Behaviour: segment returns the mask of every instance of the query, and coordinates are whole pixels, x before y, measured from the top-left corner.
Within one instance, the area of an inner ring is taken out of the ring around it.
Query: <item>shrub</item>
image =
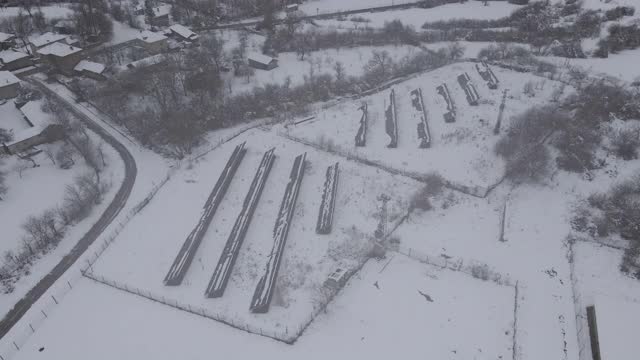
[[[471,275],[475,278],[480,279],[485,281],[489,280],[490,276],[490,271],[488,265],[484,264],[482,265],[473,265],[471,268]]]
[[[595,10],[588,10],[579,14],[574,24],[575,29],[577,34],[583,37],[591,37],[595,35],[599,34],[600,30],[601,18],[599,13]]]
[[[608,43],[606,39],[600,39],[597,44],[597,47],[593,54],[593,56],[601,58],[608,58],[609,52],[609,48]]]
[[[611,21],[617,20],[625,16],[633,16],[635,12],[635,8],[634,7],[622,6],[618,6],[614,8],[609,10],[605,11],[605,16],[606,20]]]
[[[508,0],[509,3],[517,5],[525,5],[529,4],[529,0]]]
[[[615,53],[627,49],[634,49],[640,46],[640,30],[635,24],[633,25],[626,26],[618,24],[614,24],[609,27],[607,40],[610,52]]]
[[[639,156],[637,152],[640,145],[640,127],[636,126],[629,128],[617,130],[613,135],[611,140],[612,148],[616,155],[625,160],[630,160],[635,159]]]

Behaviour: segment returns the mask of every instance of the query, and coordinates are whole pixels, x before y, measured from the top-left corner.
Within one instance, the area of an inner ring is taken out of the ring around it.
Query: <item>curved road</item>
[[[87,127],[97,134],[117,151],[125,165],[124,179],[114,198],[97,221],[72,249],[69,253],[62,258],[60,262],[29,291],[24,297],[20,299],[0,322],[0,338],[4,337],[8,332],[22,317],[33,304],[68,270],[111,223],[123,208],[129,197],[136,179],[137,171],[136,162],[128,149],[99,124],[78,110],[64,98],[37,81],[29,81],[39,87],[43,92],[57,99],[72,113],[78,117]]]

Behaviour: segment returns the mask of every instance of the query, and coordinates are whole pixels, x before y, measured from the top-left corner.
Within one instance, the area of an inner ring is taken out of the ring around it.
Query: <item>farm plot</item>
[[[482,61],[480,64],[476,63],[475,66],[478,73],[486,82],[489,89],[497,89],[499,81],[495,74],[490,67],[486,62]]]
[[[424,102],[422,92],[420,88],[410,91],[411,103],[412,106],[411,117],[415,124],[417,121],[417,131],[419,142],[419,148],[427,148],[431,146],[431,137],[428,124],[427,117],[427,112],[424,106]]]
[[[460,74],[457,78],[458,82],[462,89],[464,90],[468,104],[473,106],[477,106],[479,101],[480,97],[476,88],[468,74],[466,73]]]
[[[331,232],[333,220],[333,215],[335,210],[335,206],[338,178],[338,169],[339,163],[336,162],[334,165],[327,168],[326,177],[322,194],[322,201],[320,206],[316,228],[316,233],[321,234],[328,234]]]
[[[366,145],[367,120],[368,113],[367,110],[367,105],[365,102],[359,109],[362,113],[360,120],[359,126],[355,138],[355,146],[362,147]]]
[[[396,222],[406,211],[410,197],[421,185],[402,177],[392,176],[383,171],[349,162],[341,162],[340,188],[344,189],[344,195],[336,198],[332,232],[329,236],[316,234],[317,212],[321,202],[326,167],[337,162],[339,158],[287,140],[271,132],[250,130],[235,141],[248,143],[247,152],[235,175],[185,278],[179,287],[165,287],[161,280],[181,245],[176,240],[191,229],[199,217],[199,201],[210,192],[210,183],[218,178],[226,160],[225,156],[237,144],[229,143],[204,158],[190,170],[178,174],[168,182],[149,207],[129,224],[93,267],[95,275],[153,295],[173,304],[177,303],[221,317],[238,327],[260,331],[289,339],[311,320],[322,299],[324,281],[337,267],[355,268],[372,245],[370,240],[377,226],[378,196],[384,192],[393,199],[388,203],[390,222]],[[265,314],[250,313],[252,296],[269,259],[273,243],[271,236],[285,190],[283,185],[288,182],[295,156],[307,152],[307,163],[292,216],[269,311]],[[263,154],[274,144],[276,157],[233,267],[223,296],[215,299],[205,297],[204,293],[232,230]]]
[[[346,101],[317,113],[315,120],[286,128],[282,126],[276,129],[293,137],[325,147],[329,150],[351,155],[401,171],[419,174],[436,172],[452,183],[473,187],[487,187],[499,181],[504,171],[504,161],[494,155],[493,148],[499,137],[492,134],[498,114],[503,94],[484,87],[476,89],[481,100],[473,107],[468,105],[465,92],[457,82],[457,76],[462,73],[468,73],[473,81],[483,81],[471,61],[446,66],[400,83],[394,86],[397,127],[397,149],[387,149],[390,140],[387,129],[390,99],[388,90],[359,99],[357,105],[350,101]],[[508,102],[504,112],[503,128],[509,128],[511,117],[534,105],[544,104],[549,101],[556,83],[533,75],[495,68],[494,71],[504,89],[510,89]],[[422,88],[424,105],[429,114],[429,133],[432,147],[427,151],[415,151],[420,140],[416,131],[416,123],[411,121],[413,109],[410,92]],[[354,138],[359,130],[361,115],[359,108],[362,101],[367,104],[367,138],[365,147],[354,146]],[[523,95],[523,85],[529,81],[546,84],[533,98]],[[450,103],[442,96],[442,91],[450,98]],[[448,119],[456,121],[447,124]]]

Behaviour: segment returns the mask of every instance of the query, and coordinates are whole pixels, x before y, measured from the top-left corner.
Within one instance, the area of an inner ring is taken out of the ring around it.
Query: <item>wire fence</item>
[[[142,210],[171,177],[176,169],[172,169],[161,182],[155,185],[145,198],[132,208],[122,221],[118,222],[115,227],[108,236],[107,235],[95,252],[86,259],[87,265],[82,268],[81,272],[70,272],[65,276],[66,280],[63,282],[58,282],[48,291],[44,298],[44,302],[38,302],[40,309],[38,312],[32,311],[33,316],[28,324],[18,323],[11,331],[12,340],[7,341],[4,345],[4,349],[0,349],[0,360],[8,360],[14,357],[19,350],[24,346],[29,338],[43,323],[49,316],[53,310],[65,297],[73,288],[82,277],[83,273],[92,266],[121,232],[130,220]]]
[[[570,267],[570,277],[575,315],[578,350],[578,358],[581,360],[589,360],[593,359],[590,344],[590,340],[589,329],[586,310],[586,305],[583,301],[579,287],[577,276],[575,274],[574,247],[574,241],[569,239],[569,246],[568,255]]]

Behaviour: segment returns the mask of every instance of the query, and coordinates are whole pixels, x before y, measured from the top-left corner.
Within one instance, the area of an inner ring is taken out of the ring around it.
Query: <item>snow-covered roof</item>
[[[59,57],[65,57],[72,54],[82,51],[82,49],[71,45],[60,43],[53,43],[44,47],[37,51],[40,55],[53,55]]]
[[[75,71],[79,71],[80,72],[84,70],[88,71],[93,73],[100,74],[105,70],[105,65],[98,63],[85,60],[81,60],[74,68]]]
[[[2,50],[4,51],[0,51],[0,63],[2,63],[6,64],[30,56],[25,53],[11,50]]]
[[[199,36],[188,28],[180,24],[175,24],[171,26],[170,25],[169,29],[178,35],[186,39],[193,40],[197,39],[198,37]]]
[[[16,36],[15,35],[6,33],[0,32],[0,42],[4,42],[12,39]]]
[[[252,53],[248,54],[248,59],[265,65],[269,65],[275,59],[266,55],[259,53]]]
[[[29,122],[35,127],[40,127],[48,123],[49,115],[42,110],[40,101],[29,101],[19,109]]]
[[[596,298],[595,305],[596,321],[598,332],[598,340],[602,359],[629,360],[637,360],[640,353],[640,344],[637,340],[636,331],[637,326],[640,322],[640,303],[620,300],[602,296]]]
[[[20,82],[20,79],[15,76],[14,74],[9,71],[0,71],[0,87],[2,87],[14,84]]]
[[[171,5],[164,4],[156,7],[153,7],[154,16],[156,17],[160,17],[164,16],[169,15],[169,14],[171,10]]]
[[[47,32],[39,36],[31,37],[29,40],[31,44],[37,48],[43,47],[43,46],[63,40],[67,37],[66,35],[58,34],[51,32]]]
[[[154,32],[146,30],[140,32],[137,36],[138,39],[143,41],[147,43],[154,43],[168,38],[162,34],[158,32]]]

